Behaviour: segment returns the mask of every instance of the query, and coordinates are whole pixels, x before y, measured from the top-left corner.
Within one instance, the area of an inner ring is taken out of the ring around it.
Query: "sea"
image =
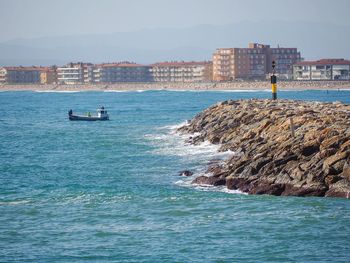
[[[210,187],[191,185],[191,181],[196,176],[204,174],[208,163],[228,159],[234,152],[218,152],[218,146],[206,142],[197,146],[186,144],[186,135],[177,134],[175,130],[204,109],[220,101],[231,99],[271,98],[271,91],[139,91],[125,92],[116,91],[102,92],[38,92],[30,91],[0,92],[0,262],[350,262],[350,203],[349,199],[308,197],[281,197],[265,195],[247,195],[238,191],[229,191],[223,187]],[[350,104],[350,91],[342,90],[326,91],[279,91],[278,98],[332,102],[339,101]],[[110,115],[110,120],[102,122],[73,122],[68,120],[68,110],[78,113],[94,112],[99,106],[104,106]],[[195,172],[191,178],[179,176],[181,170],[189,170]]]

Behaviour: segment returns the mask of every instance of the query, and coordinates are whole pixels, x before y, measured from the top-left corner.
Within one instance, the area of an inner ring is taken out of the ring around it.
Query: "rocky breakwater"
[[[328,103],[282,100],[253,100],[226,101],[219,103],[203,111],[193,118],[188,125],[179,128],[178,132],[195,134],[189,139],[189,143],[198,144],[207,140],[214,144],[221,144],[220,151],[230,150],[236,153],[223,164],[217,164],[208,167],[208,176],[199,176],[191,183],[215,185],[225,185],[230,189],[237,189],[250,194],[263,194],[305,196],[350,197],[350,106],[339,103]]]

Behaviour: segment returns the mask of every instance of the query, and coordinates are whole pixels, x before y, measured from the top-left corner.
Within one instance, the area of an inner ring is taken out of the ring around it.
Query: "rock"
[[[342,177],[337,175],[329,175],[325,177],[325,182],[328,187],[333,184],[342,179]]]
[[[350,166],[345,166],[345,164],[343,170],[341,174],[339,174],[339,176],[349,181],[350,183]]]
[[[292,185],[289,184],[285,186],[285,190],[283,191],[281,195],[286,196],[324,196],[327,190],[327,188],[325,187],[310,187],[306,186],[302,187],[296,187]]]
[[[213,135],[208,137],[209,142],[211,142],[213,144],[218,144],[220,141],[220,137],[216,136],[217,135]]]
[[[350,198],[350,182],[348,181],[349,180],[343,179],[331,185],[329,189],[326,193],[325,196],[328,197],[333,197]]]
[[[344,138],[341,136],[337,135],[333,136],[334,137],[324,139],[324,140],[321,144],[320,149],[334,148],[338,148],[341,143],[343,142]],[[334,134],[333,132],[332,134]]]
[[[251,189],[250,188],[249,194],[261,194],[278,195],[278,196],[280,195],[284,192],[285,188],[285,185],[283,184],[275,184],[267,182],[259,182],[256,186]]]
[[[194,173],[188,170],[184,170],[179,172],[179,176],[186,176],[186,177],[194,175],[192,174]]]
[[[304,145],[304,146],[301,150],[301,154],[305,156],[309,156],[319,151],[319,145],[317,144],[313,144],[309,145]]]
[[[206,171],[206,173],[212,173],[213,175],[220,174],[222,173],[222,169],[221,165],[210,165]]]
[[[275,159],[273,162],[275,166],[277,166],[286,165],[288,162],[293,161],[298,159],[298,157],[296,155],[292,154],[290,155],[279,159]]]
[[[230,189],[237,189],[252,194],[291,195],[300,196],[345,196],[347,186],[346,182],[350,182],[350,105],[284,100],[275,101],[252,99],[248,100],[227,101],[223,103],[218,103],[200,113],[185,126],[179,129],[180,132],[191,133],[195,134],[189,142],[195,144],[205,141],[220,145],[220,150],[231,150],[235,152],[234,156],[222,163],[209,163],[208,172],[213,176],[201,176],[195,179],[193,183],[212,185],[225,185]],[[291,133],[290,120],[292,116],[294,124],[294,138]]]
[[[350,155],[350,152],[348,151],[344,152],[339,152],[325,159],[323,163],[323,170],[325,170],[327,174],[331,173],[334,174],[338,174],[342,171],[342,167],[343,167],[345,163],[345,159]],[[336,163],[342,161],[343,161],[341,166],[339,167],[335,166]]]
[[[231,177],[229,176],[226,180],[226,187],[231,190],[236,190],[238,189],[244,192],[248,192],[249,190],[251,181],[247,179],[241,178],[237,178]]]
[[[270,157],[262,157],[252,162],[250,165],[252,168],[252,170],[253,174],[257,174],[262,167],[267,164],[271,162],[272,160],[272,158]]]
[[[225,185],[226,183],[226,179],[218,178],[216,177],[200,176],[196,178],[192,181],[192,184],[205,185],[209,185],[216,186]]]
[[[340,148],[341,151],[346,151],[350,150],[350,140],[348,140],[342,144]]]
[[[333,148],[326,148],[328,149],[324,149],[320,151],[320,157],[323,158],[323,159],[335,154],[337,151],[337,149]]]
[[[192,184],[205,185],[209,185],[209,177],[207,176],[200,176],[196,178],[190,183]]]

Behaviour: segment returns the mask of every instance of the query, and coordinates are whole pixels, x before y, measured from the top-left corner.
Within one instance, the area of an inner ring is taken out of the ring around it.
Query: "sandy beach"
[[[270,90],[271,86],[270,81],[236,81],[238,82],[206,83],[126,83],[104,84],[90,84],[68,85],[62,85],[52,84],[48,85],[32,84],[21,84],[23,85],[10,84],[0,85],[0,91],[128,91],[151,90],[214,90],[218,91],[222,90],[226,91],[253,90]],[[350,81],[282,81],[278,83],[278,90],[345,90],[343,89],[350,90]]]

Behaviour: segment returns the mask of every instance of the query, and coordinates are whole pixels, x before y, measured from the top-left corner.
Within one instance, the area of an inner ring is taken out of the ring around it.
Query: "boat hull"
[[[91,116],[84,116],[74,115],[70,115],[69,118],[69,120],[74,121],[102,121],[109,120],[109,117],[107,116],[103,117]]]

